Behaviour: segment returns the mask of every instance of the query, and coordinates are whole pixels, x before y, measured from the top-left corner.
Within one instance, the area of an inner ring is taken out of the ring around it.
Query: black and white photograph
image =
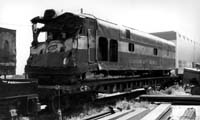
[[[200,12],[200,0],[2,0],[0,3],[0,120],[200,120]]]

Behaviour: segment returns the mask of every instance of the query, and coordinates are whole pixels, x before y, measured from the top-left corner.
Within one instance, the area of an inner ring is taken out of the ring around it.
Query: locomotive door
[[[87,41],[88,55],[88,62],[95,62],[96,58],[96,21],[93,19],[89,19],[88,17],[87,21],[88,25],[87,34]]]

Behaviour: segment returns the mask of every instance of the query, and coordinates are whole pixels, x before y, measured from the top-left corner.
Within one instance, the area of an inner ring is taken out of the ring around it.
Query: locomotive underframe
[[[106,77],[99,79],[88,79],[81,81],[79,81],[79,83],[72,85],[39,85],[38,87],[40,91],[39,94],[41,101],[42,102],[47,103],[51,110],[55,112],[57,111],[58,107],[58,98],[62,99],[60,100],[62,110],[65,110],[69,108],[75,104],[80,103],[84,101],[93,100],[97,98],[97,93],[108,93],[125,92],[130,91],[134,89],[149,87],[150,86],[158,89],[162,89],[173,84],[174,84],[175,81],[179,81],[177,77],[164,76],[166,77],[148,77],[144,78],[130,77],[120,77],[112,78]]]

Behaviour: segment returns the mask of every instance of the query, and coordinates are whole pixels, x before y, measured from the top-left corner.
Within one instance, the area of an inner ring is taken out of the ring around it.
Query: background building
[[[200,42],[195,41],[177,32],[173,31],[166,31],[164,32],[160,32],[152,33],[152,34],[170,41],[174,42],[176,45],[176,68],[179,68],[178,71],[179,74],[182,74],[183,72],[184,67],[194,68],[197,63],[200,63]]]
[[[0,75],[5,74],[7,74],[12,75],[10,74],[15,74],[16,68],[16,30],[14,30],[3,28],[0,27]]]

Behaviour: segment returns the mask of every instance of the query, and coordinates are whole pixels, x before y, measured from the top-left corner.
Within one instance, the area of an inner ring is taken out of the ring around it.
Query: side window
[[[133,43],[129,43],[129,47],[128,48],[130,52],[134,52],[135,50],[135,45]]]
[[[111,38],[110,43],[110,61],[115,62],[119,61],[118,60],[118,45],[117,40],[112,40]]]
[[[158,54],[158,50],[159,49],[155,48],[153,50],[153,55],[157,56]]]
[[[130,39],[130,30],[127,30],[126,28],[126,38]]]
[[[98,60],[103,61],[107,61],[108,59],[108,40],[106,38],[100,37],[98,43],[99,43],[98,48]]]

